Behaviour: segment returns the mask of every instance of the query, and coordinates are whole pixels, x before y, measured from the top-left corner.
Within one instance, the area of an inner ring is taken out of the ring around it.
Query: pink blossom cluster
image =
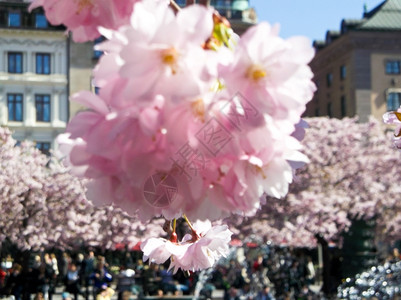
[[[49,0],[33,0],[30,6],[30,10],[34,9],[40,6],[45,10],[46,16],[49,22],[54,25],[58,25],[62,24],[66,26],[68,30],[73,33],[73,37],[76,42],[83,42],[94,39],[100,36],[98,29],[99,26],[116,29],[120,26],[128,22],[133,8],[133,4],[139,0]]]
[[[301,152],[301,143],[292,134],[315,90],[308,64],[314,54],[309,39],[297,37],[284,40],[278,36],[278,27],[263,23],[252,27],[240,37],[236,36],[211,7],[192,5],[176,12],[168,6],[169,1],[152,0],[134,1],[122,1],[86,0],[36,0],[31,7],[43,6],[51,22],[65,24],[78,41],[94,37],[99,31],[107,40],[96,48],[104,52],[93,73],[95,85],[100,89],[98,95],[82,91],[71,98],[89,109],[74,116],[67,128],[67,132],[58,139],[74,174],[89,179],[87,197],[98,205],[115,205],[143,220],[149,220],[156,216],[162,216],[170,220],[186,215],[193,220],[215,220],[232,214],[253,215],[265,201],[265,195],[279,198],[285,196],[293,177],[293,167],[308,160]],[[174,251],[169,251],[173,268],[199,269],[208,265],[227,250],[221,243],[210,242],[209,236],[216,240],[226,240],[229,233],[217,228],[208,231],[195,242],[190,242],[184,237],[182,241],[172,243],[187,253],[183,257]],[[191,253],[206,253],[203,263],[187,260]],[[157,259],[152,253],[161,252],[147,245],[150,259]],[[216,26],[225,33],[216,36]],[[168,243],[159,241],[166,248]]]
[[[246,236],[252,233],[260,237],[278,244],[285,244],[298,247],[316,247],[316,234],[329,241],[341,244],[341,233],[347,230],[355,219],[374,220],[376,227],[376,241],[395,241],[401,237],[400,231],[401,221],[400,214],[401,206],[398,200],[401,189],[399,184],[401,173],[394,167],[401,158],[401,152],[393,150],[389,136],[385,133],[384,126],[374,119],[362,124],[356,118],[332,119],[322,117],[305,119],[309,125],[303,141],[305,153],[311,161],[303,167],[297,170],[295,178],[286,197],[282,199],[269,198],[264,206],[251,218],[232,217],[227,221],[232,230]]]
[[[383,115],[383,119],[384,123],[394,125],[396,125],[396,128],[394,132],[394,136],[393,141],[394,139],[394,145],[399,149],[401,149],[401,106],[397,111],[393,111],[387,112]]]
[[[192,5],[175,14],[169,7],[155,4],[152,0],[136,3],[130,22],[116,31],[101,29],[108,40],[97,48],[106,52],[94,70],[94,81],[100,89],[99,96],[82,91],[71,98],[90,109],[73,118],[60,142],[68,148],[70,163],[77,174],[91,179],[89,190],[90,198],[99,203],[113,203],[146,221],[158,214],[170,219],[186,214],[190,219],[216,219],[231,213],[253,214],[260,206],[260,200],[266,194],[277,197],[285,196],[292,178],[292,169],[289,161],[306,161],[305,156],[300,152],[301,144],[291,135],[315,89],[311,80],[312,74],[307,64],[314,54],[307,39],[297,38],[284,40],[277,36],[277,29],[265,23],[253,27],[242,36],[233,50],[223,46],[216,50],[209,50],[202,47],[213,31],[213,10],[202,6]],[[151,176],[159,173],[174,177],[178,189],[169,202],[154,206],[144,195],[144,186]]]
[[[141,248],[144,253],[144,261],[150,260],[152,262],[160,264],[165,263],[169,258],[171,262],[169,268],[174,270],[174,274],[180,269],[192,271],[194,272],[212,267],[221,256],[225,256],[228,252],[229,243],[231,239],[232,232],[228,230],[227,225],[212,226],[210,221],[201,222],[197,221],[193,226],[193,230],[191,234],[186,234],[183,238],[181,242],[157,238],[150,238],[141,245]]]
[[[21,142],[19,146],[15,146],[17,141],[11,137],[11,132],[6,128],[0,126],[0,209],[2,213],[0,220],[0,244],[6,240],[21,250],[36,250],[55,247],[61,249],[70,249],[75,247],[90,246],[106,249],[113,249],[119,244],[130,246],[136,245],[142,238],[163,234],[161,226],[165,220],[154,220],[145,226],[135,218],[129,216],[120,209],[113,207],[98,207],[88,202],[85,196],[84,181],[71,175],[66,168],[56,161],[43,154],[30,142]]]

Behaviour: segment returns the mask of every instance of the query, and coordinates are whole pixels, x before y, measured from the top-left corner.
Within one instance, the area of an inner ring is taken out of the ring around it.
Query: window
[[[36,74],[50,74],[51,65],[50,58],[50,54],[46,53],[37,53],[36,56]]]
[[[8,55],[8,72],[11,73],[22,73],[23,71],[23,56],[21,52],[9,52]]]
[[[11,27],[20,27],[21,25],[21,14],[18,12],[9,12],[8,17],[8,26]]]
[[[346,98],[345,96],[341,96],[341,116],[344,117],[346,116]]]
[[[42,13],[39,13],[35,14],[35,27],[38,28],[46,28],[48,27],[48,23],[46,18],[44,14]]]
[[[400,107],[401,103],[401,92],[391,92],[387,94],[387,110],[390,111],[394,111],[398,109]]]
[[[333,77],[332,73],[330,73],[326,75],[327,88],[328,87],[330,87],[331,86],[333,81]]]
[[[400,74],[400,61],[390,60],[386,62],[386,74]]]
[[[330,101],[327,105],[327,114],[330,118],[333,117],[332,104]]]
[[[50,142],[36,142],[36,148],[38,149],[44,154],[49,156],[50,154],[50,149],[51,145]]]
[[[216,0],[215,3],[215,7],[220,8],[229,9],[230,7],[230,1],[224,0]]]
[[[50,122],[51,111],[50,107],[51,109],[50,95],[38,95],[38,93],[35,97],[36,118],[36,121],[45,122]]]
[[[17,121],[21,122],[23,119],[23,95],[21,94],[7,94],[8,112],[8,120],[11,121]]]
[[[103,51],[96,50],[95,49],[93,54],[95,59],[99,59],[103,54]],[[98,43],[99,44],[106,40],[105,39],[104,37],[99,37],[94,40],[94,45],[95,47]]]
[[[344,65],[343,64],[340,68],[340,79],[343,80],[346,78],[346,66]]]
[[[176,2],[179,6],[184,7],[186,4],[186,0],[176,0]]]

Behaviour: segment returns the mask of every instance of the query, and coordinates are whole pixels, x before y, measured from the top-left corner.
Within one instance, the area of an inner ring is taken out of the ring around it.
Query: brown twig
[[[174,11],[176,13],[180,11],[181,9],[181,7],[174,1],[176,0],[170,0],[170,6]],[[210,6],[210,0],[199,0],[199,4],[206,6]],[[195,0],[186,0],[186,5],[184,6],[188,6],[190,5],[195,4]]]
[[[173,0],[170,0],[170,6],[174,11],[176,13],[180,11],[181,9],[179,5]]]

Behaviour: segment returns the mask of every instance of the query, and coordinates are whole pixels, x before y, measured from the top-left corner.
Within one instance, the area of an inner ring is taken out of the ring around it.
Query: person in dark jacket
[[[6,294],[15,296],[15,300],[20,300],[22,299],[22,295],[24,284],[23,278],[21,273],[22,269],[21,265],[15,263],[10,274],[8,278],[7,279],[5,287]]]

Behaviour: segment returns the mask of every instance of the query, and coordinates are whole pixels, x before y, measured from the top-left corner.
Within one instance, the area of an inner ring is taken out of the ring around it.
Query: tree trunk
[[[323,258],[323,266],[322,275],[323,283],[322,290],[325,295],[329,295],[331,291],[330,276],[331,272],[330,267],[331,269],[330,262],[330,255],[328,247],[328,243],[322,236],[317,234],[315,237],[322,248]]]

